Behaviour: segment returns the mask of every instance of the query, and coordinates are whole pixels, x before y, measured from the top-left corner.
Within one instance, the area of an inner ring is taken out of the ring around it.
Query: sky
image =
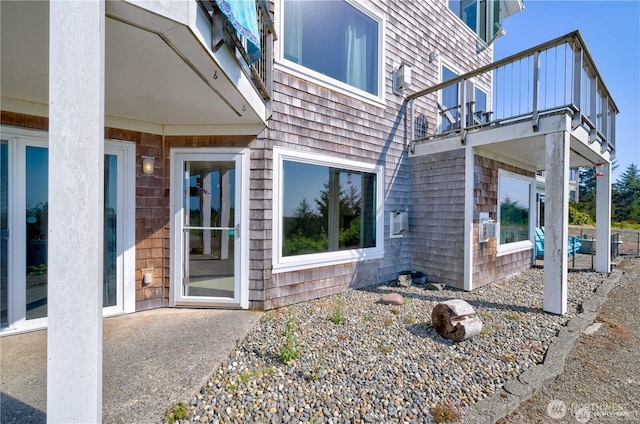
[[[494,60],[500,59],[576,30],[579,30],[594,61],[607,87],[620,111],[616,118],[616,162],[619,166],[612,173],[614,183],[632,162],[640,167],[640,0],[610,0],[606,1],[580,0],[553,1],[549,0],[524,0],[525,9],[502,22],[507,34],[494,42]]]

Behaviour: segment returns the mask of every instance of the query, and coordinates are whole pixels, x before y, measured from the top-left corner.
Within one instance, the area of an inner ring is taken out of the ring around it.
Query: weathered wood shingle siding
[[[459,288],[464,287],[464,237],[465,149],[451,151],[412,158],[411,165],[412,184],[409,241],[411,260],[413,267],[426,273],[429,281],[440,282]]]
[[[452,208],[463,210],[464,181],[456,181],[459,186],[450,186],[451,180],[435,182],[447,190],[461,190],[460,196],[444,197],[442,193],[432,191],[424,195],[438,200],[416,206],[412,205],[416,185],[410,169],[406,148],[410,134],[407,103],[404,98],[392,93],[391,75],[394,66],[403,61],[413,64],[411,92],[439,83],[439,61],[427,61],[429,52],[434,49],[463,71],[471,70],[492,60],[490,50],[478,53],[475,36],[452,14],[448,12],[446,0],[415,1],[379,0],[366,3],[366,7],[385,18],[384,63],[382,71],[385,105],[376,105],[296,76],[277,66],[274,70],[272,114],[268,129],[261,134],[252,148],[251,217],[251,236],[250,307],[269,309],[338,292],[350,287],[358,287],[394,279],[400,271],[423,264],[423,258],[416,264],[412,263],[418,256],[413,251],[419,237],[411,234],[425,219],[425,215],[442,211],[450,216]],[[272,273],[271,247],[276,235],[272,233],[272,221],[268,214],[273,202],[272,147],[279,147],[384,166],[384,241],[385,255],[383,259],[316,268],[292,272]],[[410,208],[410,233],[401,238],[389,238],[389,211]],[[436,246],[434,238],[433,254],[438,255],[441,275],[452,275],[451,254],[443,252],[443,245]],[[462,222],[446,227],[446,234],[436,236],[453,243],[449,233],[463,228]],[[461,241],[456,240],[451,246],[451,252],[456,257],[464,252]],[[431,125],[436,122],[436,108],[434,99],[429,117]],[[253,177],[265,172],[264,182],[253,181]],[[456,176],[464,179],[464,170],[455,169]]]
[[[491,219],[497,220],[498,196],[498,174],[500,169],[535,178],[535,173],[488,158],[480,156],[474,156],[474,204],[473,271],[473,289],[522,271],[531,267],[532,261],[532,253],[531,249],[519,252],[497,256],[497,239],[491,239],[485,243],[478,243],[478,218],[479,212],[488,212]],[[534,184],[532,189],[536,189]]]

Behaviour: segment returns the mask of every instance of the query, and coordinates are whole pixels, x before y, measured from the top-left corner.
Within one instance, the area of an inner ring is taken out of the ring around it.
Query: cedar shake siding
[[[488,212],[491,219],[497,220],[498,190],[498,170],[501,169],[534,178],[536,173],[509,165],[484,157],[476,155],[474,159],[474,202],[475,206],[474,215],[473,260],[473,289],[481,286],[515,274],[531,267],[532,263],[532,249],[497,256],[497,239],[491,239],[485,243],[478,243],[478,237],[479,225],[478,216],[480,212]]]
[[[492,60],[491,48],[478,52],[475,35],[456,17],[450,12],[445,1],[410,2],[398,1],[368,1],[367,8],[385,19],[383,80],[384,104],[377,104],[333,90],[313,81],[294,75],[276,63],[274,71],[272,114],[267,129],[259,136],[251,155],[251,233],[250,308],[270,309],[335,293],[350,287],[359,287],[396,279],[399,271],[418,268],[450,285],[463,285],[463,259],[464,157],[458,152],[441,154],[442,158],[454,156],[461,165],[455,169],[455,185],[461,192],[449,199],[449,192],[436,194],[439,182],[430,179],[431,189],[417,197],[415,190],[422,188],[415,178],[430,178],[415,170],[416,163],[431,162],[428,158],[407,159],[407,147],[409,134],[408,105],[404,98],[392,93],[391,75],[394,67],[403,60],[412,64],[412,90],[440,83],[440,61],[428,62],[429,51],[437,50],[442,58],[464,72],[488,63]],[[272,147],[278,147],[384,166],[384,258],[287,272],[272,272],[272,242],[277,235],[272,233],[271,210],[273,199],[273,174]],[[410,228],[402,238],[389,238],[389,212],[409,208]],[[446,215],[448,223],[441,234],[426,235],[423,226],[432,215],[441,211]],[[434,100],[427,114],[431,129],[438,125],[437,108]],[[451,171],[449,162],[441,162],[442,173]],[[432,251],[439,255],[436,262],[428,256]],[[430,196],[446,202],[438,206]],[[458,214],[452,226],[452,213]],[[426,202],[427,209],[421,210]]]
[[[460,149],[446,152],[415,157],[411,161],[412,190],[410,205],[409,248],[412,268],[425,272],[429,281],[443,283],[458,288],[464,288],[464,237],[465,149]]]

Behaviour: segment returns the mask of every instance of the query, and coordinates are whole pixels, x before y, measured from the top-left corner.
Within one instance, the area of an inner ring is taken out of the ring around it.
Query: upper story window
[[[448,3],[450,9],[473,31],[477,34],[480,39],[489,44],[499,32],[502,27],[502,23],[501,4],[503,0],[449,0]]]
[[[282,56],[286,60],[309,70],[321,78],[328,77],[345,85],[379,97],[381,89],[381,42],[382,24],[381,20],[366,12],[349,1],[285,0],[283,4],[283,23],[284,35]]]

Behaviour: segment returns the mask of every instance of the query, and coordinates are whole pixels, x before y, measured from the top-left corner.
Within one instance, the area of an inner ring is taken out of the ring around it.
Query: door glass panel
[[[32,319],[46,317],[47,313],[47,264],[48,188],[48,152],[46,148],[26,146],[26,255],[27,259],[26,280],[26,319]]]
[[[0,327],[6,327],[8,324],[8,282],[7,276],[8,270],[8,178],[8,145],[6,141],[2,141],[0,145]]]
[[[103,282],[103,307],[115,306],[117,302],[117,206],[117,155],[105,154],[104,173],[104,245]]]
[[[234,267],[234,232],[235,198],[235,163],[216,161],[185,161],[184,172],[183,211],[184,209],[183,235],[184,239],[183,296],[220,297],[233,298],[235,290]]]

